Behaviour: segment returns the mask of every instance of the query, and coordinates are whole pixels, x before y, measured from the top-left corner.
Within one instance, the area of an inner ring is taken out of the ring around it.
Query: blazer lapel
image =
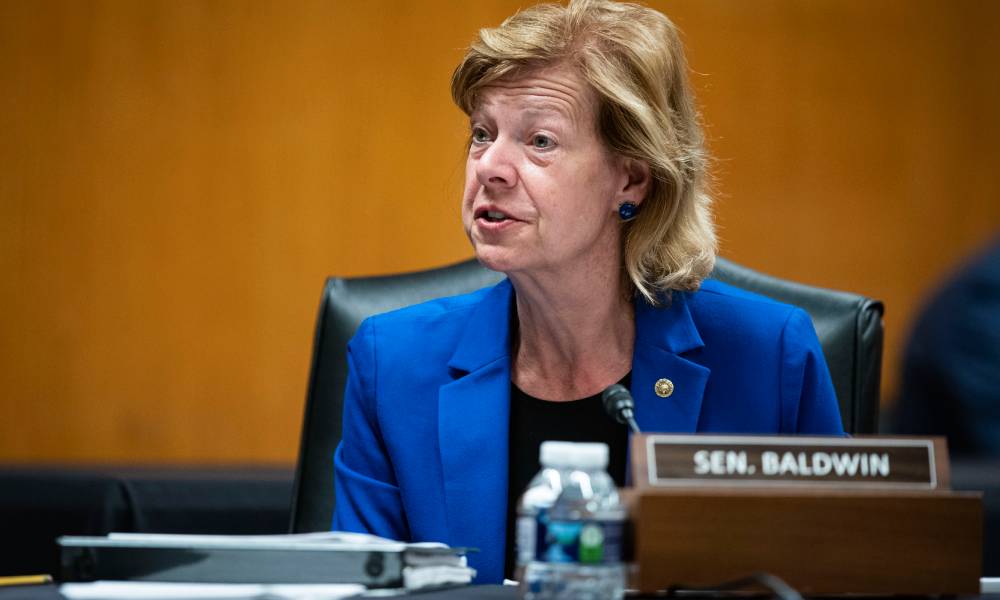
[[[492,289],[474,310],[449,364],[455,380],[441,387],[439,393],[439,440],[450,545],[478,547],[481,551],[469,559],[487,581],[502,579],[507,492],[510,373],[510,313],[512,289],[507,279]]]
[[[710,373],[709,369],[680,355],[705,346],[691,316],[687,301],[687,294],[675,291],[668,307],[653,307],[640,297],[636,301],[636,339],[633,357],[631,389],[636,405],[636,421],[642,431],[651,432],[692,433],[696,431],[704,392]],[[673,386],[672,392],[665,398],[656,393],[657,382],[662,379],[669,380]]]

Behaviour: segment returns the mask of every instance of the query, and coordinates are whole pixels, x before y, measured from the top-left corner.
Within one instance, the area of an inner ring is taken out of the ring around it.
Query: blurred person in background
[[[900,395],[895,409],[894,430],[901,434],[947,436],[950,451],[957,456],[1000,457],[1000,236],[987,248],[965,264],[930,298],[918,317],[904,351]]]

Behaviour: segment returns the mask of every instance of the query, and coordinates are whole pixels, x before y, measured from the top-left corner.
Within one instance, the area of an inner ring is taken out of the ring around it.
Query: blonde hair
[[[492,82],[530,69],[565,62],[576,67],[598,96],[598,129],[609,150],[649,165],[652,183],[636,220],[624,224],[623,279],[654,304],[661,293],[669,297],[670,290],[696,290],[713,268],[716,254],[716,239],[711,215],[706,172],[708,157],[704,147],[702,129],[687,78],[687,65],[678,31],[669,18],[652,9],[633,4],[599,0],[572,0],[567,7],[555,4],[540,4],[510,16],[497,28],[482,29],[452,76],[452,95],[456,104],[468,115],[476,108],[478,92]]]

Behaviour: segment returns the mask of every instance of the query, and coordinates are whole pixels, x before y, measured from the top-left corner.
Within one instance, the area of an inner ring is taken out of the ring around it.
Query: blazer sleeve
[[[343,435],[334,457],[336,502],[332,526],[334,530],[369,533],[396,540],[409,540],[408,530],[396,477],[379,427],[376,381],[377,368],[375,327],[369,318],[363,322],[348,345],[348,374],[344,397]]]
[[[781,427],[782,433],[844,435],[839,406],[825,359],[811,319],[803,310],[796,308],[791,313],[782,332],[781,383],[782,420]]]

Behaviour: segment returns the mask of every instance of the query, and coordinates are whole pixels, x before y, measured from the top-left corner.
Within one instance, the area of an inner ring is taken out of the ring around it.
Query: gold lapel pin
[[[672,381],[665,378],[661,378],[655,382],[654,390],[657,396],[664,398],[671,396],[674,390],[674,385]]]

